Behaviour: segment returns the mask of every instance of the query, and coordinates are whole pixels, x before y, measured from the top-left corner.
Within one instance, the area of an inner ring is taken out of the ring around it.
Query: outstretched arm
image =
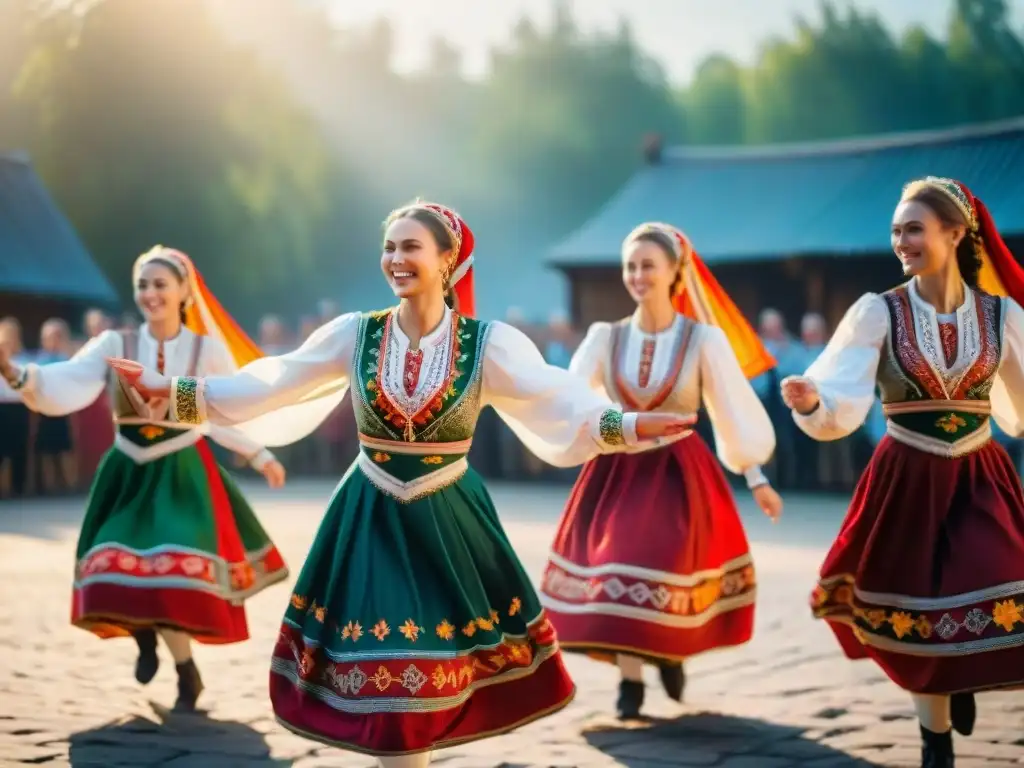
[[[606,397],[594,391],[586,379],[569,371],[547,364],[534,344],[521,332],[503,323],[493,323],[486,345],[483,375],[484,399],[494,408],[530,451],[549,464],[562,467],[577,466],[601,454],[620,451],[641,441],[685,432],[695,419],[693,415],[625,413]]]
[[[0,357],[0,373],[28,408],[48,416],[65,416],[90,406],[104,390],[109,380],[109,370],[106,364],[106,358],[123,354],[123,344],[121,336],[116,331],[107,331],[88,342],[74,357],[67,361],[41,366],[31,363],[23,367],[14,365],[4,356]]]

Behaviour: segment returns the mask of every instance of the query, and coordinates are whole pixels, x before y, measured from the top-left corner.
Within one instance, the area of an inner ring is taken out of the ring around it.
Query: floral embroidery
[[[373,461],[378,464],[387,462],[391,460],[390,454],[380,451],[376,451],[372,456]]]
[[[475,621],[472,621],[463,627],[462,631],[467,637],[471,637],[475,634],[477,630],[477,626]]]
[[[1022,610],[1024,606],[1017,604],[1015,600],[1010,599],[996,603],[993,610],[992,619],[998,626],[1008,632],[1012,632],[1018,622],[1024,623],[1024,615],[1022,615]]]
[[[292,606],[297,610],[305,610],[307,605],[307,599],[304,597],[297,594],[293,594],[290,601]]]
[[[449,660],[422,658],[366,658],[348,662],[333,661],[322,646],[306,646],[302,631],[286,624],[281,627],[274,653],[274,665],[294,663],[302,680],[310,683],[326,685],[337,695],[348,696],[449,696],[467,688],[476,682],[498,677],[511,670],[527,671],[555,653],[557,645],[554,630],[549,621],[543,620],[529,627],[527,638],[502,638],[497,645],[473,649]]]
[[[450,349],[444,378],[435,393],[428,396],[425,402],[413,413],[406,412],[385,390],[384,384],[385,368],[392,343],[392,333],[391,326],[394,321],[394,314],[389,312],[383,324],[371,338],[379,341],[377,349],[370,352],[379,361],[369,367],[366,389],[375,396],[369,402],[386,421],[403,432],[405,439],[410,442],[415,441],[415,427],[425,427],[434,420],[447,402],[459,395],[455,382],[464,374],[459,368],[459,362],[463,357],[460,344],[472,335],[461,330],[465,319],[453,313],[451,320],[451,333],[448,343]],[[381,362],[382,356],[386,362]]]
[[[516,615],[520,612],[522,605],[520,598],[514,597],[511,602],[510,607],[508,612],[510,617]]]
[[[954,413],[950,413],[941,417],[935,422],[935,426],[950,434],[955,434],[962,427],[966,426],[966,421],[961,417]]]
[[[364,634],[363,628],[359,622],[349,621],[341,632],[341,637],[343,640],[350,639],[354,642],[357,642]]]
[[[822,618],[839,618],[845,614],[877,632],[888,625],[897,639],[912,641],[915,635],[923,641],[936,637],[944,641],[952,641],[964,630],[979,639],[993,623],[1006,633],[1019,632],[1018,625],[1024,625],[1024,604],[1012,598],[990,602],[990,613],[982,607],[985,603],[945,611],[917,612],[860,606],[855,603],[852,584],[843,583],[836,585],[818,585],[812,594],[811,604],[815,614]],[[962,620],[958,621],[955,614],[963,610]]]
[[[449,623],[447,619],[443,619],[441,623],[436,626],[435,630],[438,637],[443,640],[452,640],[454,636],[455,628],[452,624]]]
[[[423,456],[422,463],[428,465],[438,465],[443,463],[444,459],[442,456],[438,455]]]
[[[145,582],[151,578],[170,577],[183,578],[191,582],[200,582],[206,590],[212,584],[222,596],[249,590],[258,584],[280,577],[286,570],[278,550],[272,546],[260,551],[246,553],[244,561],[227,563],[213,556],[180,551],[163,551],[156,554],[134,551],[122,546],[112,544],[94,550],[75,564],[76,579],[86,586],[95,578],[105,579],[113,575],[128,580],[126,585],[132,586],[131,582],[136,580],[138,586],[154,586]]]
[[[371,632],[377,639],[378,641],[383,642],[386,637],[391,633],[391,629],[385,620],[381,619],[373,628]]]
[[[893,630],[897,637],[901,639],[912,632],[916,623],[909,613],[903,612],[894,612],[891,616],[889,620],[892,626]]]
[[[322,606],[316,606],[313,611],[315,617],[318,622],[323,623],[326,617],[326,608]]]
[[[410,617],[404,624],[399,627],[399,632],[411,642],[416,642],[422,629]]]
[[[146,425],[139,430],[140,435],[147,440],[152,441],[160,437],[165,434],[165,430],[163,428],[152,425]]]

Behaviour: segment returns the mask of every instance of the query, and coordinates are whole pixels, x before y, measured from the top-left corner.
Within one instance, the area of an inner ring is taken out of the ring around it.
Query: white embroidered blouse
[[[775,433],[767,413],[740,367],[724,333],[717,327],[701,324],[679,314],[670,327],[658,334],[647,334],[640,329],[635,316],[623,324],[595,323],[573,357],[570,369],[587,379],[594,390],[606,394],[627,408],[637,407],[652,410],[694,413],[704,403],[713,428],[717,453],[724,466],[734,473],[744,475],[751,485],[762,479],[761,466],[769,460],[775,448]],[[649,445],[636,449],[650,449]]]
[[[579,465],[601,453],[618,451],[637,443],[635,414],[625,414],[621,421],[621,443],[607,440],[602,431],[602,418],[610,411],[621,415],[621,410],[605,397],[591,390],[579,376],[546,363],[536,346],[522,332],[501,322],[490,323],[480,363],[482,404],[492,406],[532,453],[551,465],[566,467]],[[320,398],[336,403],[350,384],[361,314],[349,312],[322,326],[296,351],[281,356],[259,359],[230,376],[212,376],[200,380],[195,394],[196,419],[224,425],[239,424],[243,430],[270,445],[289,444],[312,432],[324,417],[324,408],[316,406]],[[447,309],[439,326],[421,339],[418,347],[422,352],[419,377],[411,394],[406,391],[404,359],[411,343],[395,321],[393,345],[384,353],[382,383],[390,398],[410,414],[437,390],[438,382],[448,373],[449,351],[445,345],[450,335],[453,313]],[[181,414],[181,403],[172,402],[172,413]],[[180,389],[176,381],[171,390],[179,397]]]

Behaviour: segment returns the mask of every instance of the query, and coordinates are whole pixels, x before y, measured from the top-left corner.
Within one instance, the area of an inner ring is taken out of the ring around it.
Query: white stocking
[[[425,768],[430,764],[431,758],[431,752],[427,751],[413,754],[378,758],[382,768]]]
[[[919,694],[913,693],[911,695],[921,725],[926,729],[934,733],[945,733],[951,730],[951,717],[950,696],[943,695]]]
[[[158,630],[160,635],[166,644],[171,654],[175,664],[182,664],[188,661],[192,658],[191,649],[191,639],[189,635],[183,632],[162,628]]]
[[[617,657],[617,663],[623,679],[635,682],[643,682],[643,660],[637,657],[620,654]]]

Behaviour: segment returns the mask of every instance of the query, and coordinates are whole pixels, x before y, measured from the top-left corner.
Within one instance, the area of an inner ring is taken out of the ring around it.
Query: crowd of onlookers
[[[790,332],[781,313],[769,308],[760,314],[758,332],[779,363],[777,368],[751,382],[773,421],[777,438],[777,451],[766,471],[779,490],[849,491],[885,430],[885,420],[878,402],[861,429],[848,438],[824,444],[813,441],[797,428],[779,395],[779,383],[785,376],[803,373],[828,342],[829,330],[820,314],[805,314],[796,334]],[[46,417],[30,412],[5,388],[0,388],[0,499],[15,496],[80,492],[85,489],[114,436],[107,394],[102,394],[91,407],[67,417]],[[128,314],[116,320],[95,309],[84,315],[81,335],[73,335],[66,321],[54,318],[44,323],[36,343],[26,342],[16,318],[0,318],[0,342],[17,363],[33,362],[44,365],[69,359],[89,339],[112,327],[137,328],[138,318]],[[484,476],[518,481],[563,481],[573,478],[576,470],[551,469],[529,453],[489,408],[482,414],[470,459]],[[274,450],[293,476],[340,476],[356,454],[354,413],[346,400],[316,433],[296,444]],[[534,324],[513,308],[504,319],[531,337],[549,363],[566,368],[582,336],[561,314]],[[265,316],[259,324],[256,337],[266,354],[281,354],[297,347],[316,328],[339,313],[331,301],[322,301],[314,314],[293,325],[276,316]],[[1021,443],[996,430],[996,436],[1020,463]],[[711,442],[712,438],[706,418],[699,423],[698,430]],[[239,468],[244,465],[239,458],[223,453],[223,459]]]

